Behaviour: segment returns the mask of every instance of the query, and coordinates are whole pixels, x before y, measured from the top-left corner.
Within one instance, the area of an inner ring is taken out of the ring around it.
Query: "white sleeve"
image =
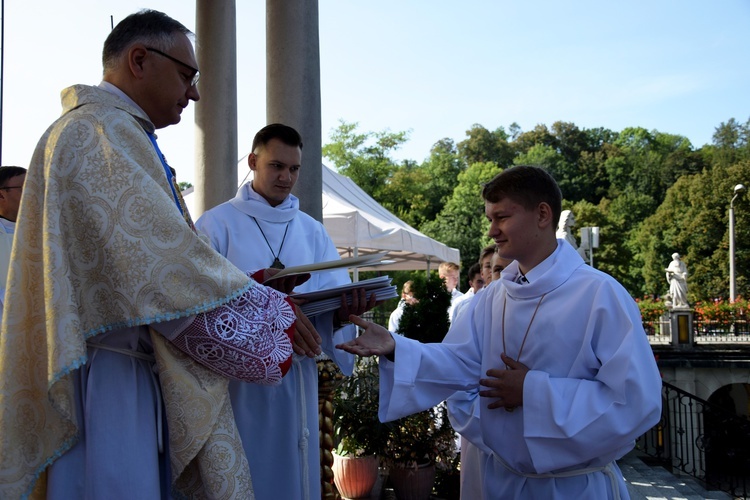
[[[552,377],[543,371],[531,370],[526,375],[523,391],[524,436],[536,470],[547,471],[581,464],[596,459],[607,462],[617,458],[633,447],[634,440],[658,422],[661,414],[661,379],[635,303],[623,291],[604,298],[598,312],[590,321],[601,333],[594,348],[596,357],[601,365],[593,380],[575,377]]]

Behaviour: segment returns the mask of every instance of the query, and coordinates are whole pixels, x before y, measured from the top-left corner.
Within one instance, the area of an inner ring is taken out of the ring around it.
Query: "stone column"
[[[237,189],[237,166],[238,152],[237,129],[237,82],[236,59],[236,9],[235,0],[196,0],[196,54],[201,75],[198,87],[202,98],[195,105],[196,140],[195,145],[195,213],[191,214],[195,220],[205,211],[233,197]]]
[[[300,132],[303,141],[301,173],[293,192],[300,200],[300,208],[315,219],[322,221],[322,177],[321,132],[320,66],[319,57],[318,0],[266,0],[267,123],[282,123],[293,127]]]

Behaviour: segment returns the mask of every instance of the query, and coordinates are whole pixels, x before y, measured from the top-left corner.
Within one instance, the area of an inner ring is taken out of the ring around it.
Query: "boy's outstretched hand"
[[[395,348],[395,342],[390,332],[378,324],[366,321],[355,315],[350,315],[348,320],[364,330],[358,337],[348,342],[336,345],[337,348],[356,355],[364,356],[383,355],[392,358]]]

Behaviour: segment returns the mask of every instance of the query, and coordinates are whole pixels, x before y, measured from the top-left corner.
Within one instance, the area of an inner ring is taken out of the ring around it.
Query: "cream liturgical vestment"
[[[44,497],[47,482],[51,498],[158,498],[172,495],[206,498],[253,498],[252,485],[227,395],[228,380],[189,358],[147,326],[210,311],[252,290],[265,291],[198,237],[179,210],[162,162],[148,136],[155,128],[142,111],[116,95],[96,87],[77,85],[62,91],[63,114],[41,138],[28,169],[11,261],[0,345],[0,498],[11,499],[30,495]],[[112,414],[110,424],[95,413],[108,411],[106,402],[131,401],[139,407],[122,406],[145,419],[128,422],[125,415]],[[108,394],[107,385],[129,378],[139,382],[120,394]],[[140,345],[152,343],[158,369],[157,377]],[[156,491],[148,488],[160,470],[168,475],[173,476]],[[109,372],[112,363],[122,363],[122,372]],[[161,449],[168,450],[170,461],[157,458]],[[268,310],[278,317],[281,306],[271,305]],[[129,455],[147,447],[147,455]],[[90,343],[105,344],[102,348],[90,348]],[[141,463],[141,456],[155,457]]]
[[[484,499],[534,498],[594,500],[628,498],[626,486],[615,461],[634,447],[634,440],[659,421],[661,406],[661,381],[636,303],[613,278],[586,265],[574,249],[563,240],[558,240],[558,250],[525,275],[529,283],[517,284],[518,262],[513,262],[485,290],[475,296],[468,309],[455,317],[450,329],[465,329],[469,334],[449,335],[442,344],[423,344],[395,335],[395,363],[380,357],[380,419],[387,422],[434,405],[458,391],[466,391],[452,400],[451,412],[459,417],[461,435],[481,450],[479,470],[467,471],[472,479],[482,481],[481,490]],[[523,384],[523,405],[512,410],[486,408],[492,400],[481,397],[477,414],[472,398],[489,369],[502,368],[502,352],[530,367]]]
[[[292,367],[279,386],[270,387],[236,381],[230,382],[230,395],[238,427],[250,466],[257,500],[293,499],[298,500],[315,500],[320,498],[320,460],[317,386],[318,378],[316,360],[294,354]],[[322,224],[300,210],[298,198],[290,194],[280,205],[273,207],[254,191],[249,182],[240,187],[235,197],[203,214],[196,223],[198,229],[208,235],[213,247],[245,272],[270,267],[276,257],[287,267],[340,259],[336,249]],[[310,318],[322,339],[321,349],[336,362],[345,375],[352,374],[353,356],[335,348],[336,344],[353,339],[357,332],[353,324],[333,330],[332,312]],[[350,279],[346,268],[337,270],[313,273],[308,281],[294,289],[296,293],[309,292],[349,283]]]

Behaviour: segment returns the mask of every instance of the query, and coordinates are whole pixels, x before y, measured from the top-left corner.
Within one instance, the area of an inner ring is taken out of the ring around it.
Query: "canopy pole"
[[[355,267],[353,271],[353,282],[358,282],[359,280],[359,268]],[[354,258],[358,257],[358,246],[357,248],[355,245],[353,254]]]

